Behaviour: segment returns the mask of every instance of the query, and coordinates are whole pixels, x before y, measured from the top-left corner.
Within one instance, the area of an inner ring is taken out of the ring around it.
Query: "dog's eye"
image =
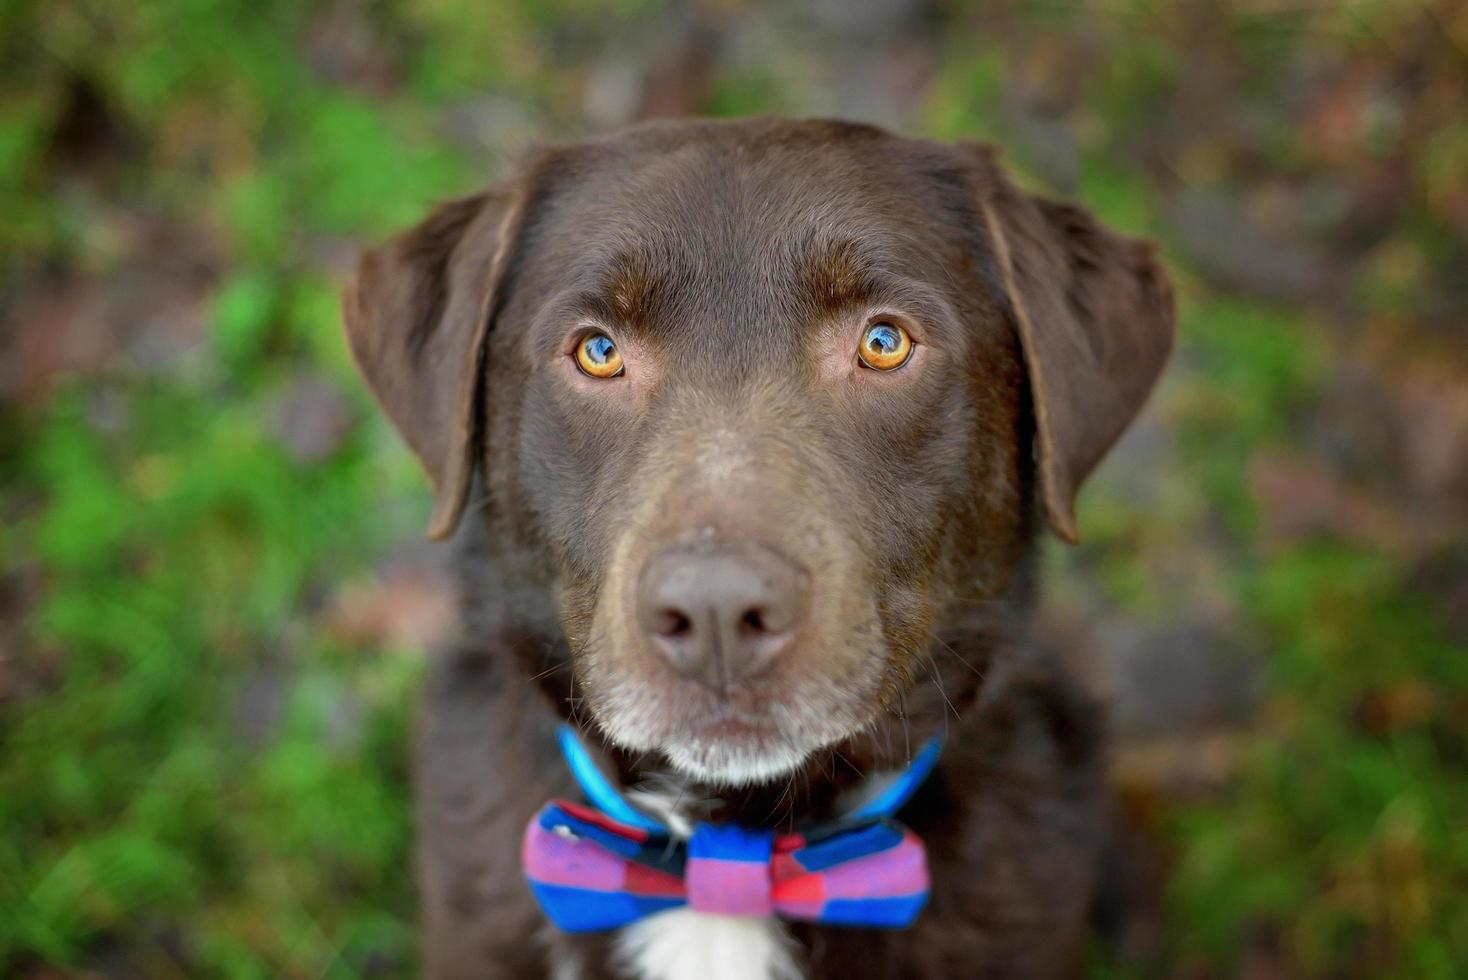
[[[890,371],[902,366],[912,354],[913,342],[906,331],[899,325],[884,321],[869,325],[862,338],[858,353],[863,365],[881,371]]]
[[[614,342],[604,333],[594,332],[586,334],[578,343],[575,354],[577,365],[582,372],[594,378],[607,379],[615,377],[623,373],[624,369],[623,359]]]

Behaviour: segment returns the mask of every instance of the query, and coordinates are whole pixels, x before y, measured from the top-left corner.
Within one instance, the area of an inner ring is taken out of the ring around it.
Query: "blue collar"
[[[592,760],[584,744],[571,726],[563,724],[557,730],[558,743],[570,771],[588,800],[595,808],[620,823],[662,836],[671,836],[670,829],[634,807],[615,789]],[[931,773],[941,753],[942,743],[937,737],[924,744],[905,769],[874,796],[840,818],[842,823],[866,821],[891,817],[906,803]]]

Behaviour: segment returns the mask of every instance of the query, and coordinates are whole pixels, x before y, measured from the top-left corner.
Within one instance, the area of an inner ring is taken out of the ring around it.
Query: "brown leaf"
[[[355,646],[427,651],[437,647],[451,635],[456,623],[456,590],[444,573],[422,562],[391,564],[371,579],[348,583],[337,593],[327,616],[328,628],[343,642]]]

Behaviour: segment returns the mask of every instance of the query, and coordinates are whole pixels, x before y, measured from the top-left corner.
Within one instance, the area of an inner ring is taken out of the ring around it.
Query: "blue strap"
[[[927,742],[904,770],[881,793],[846,816],[846,820],[855,821],[890,817],[902,808],[930,774],[937,762],[942,748],[942,740],[935,737]]]
[[[574,729],[570,725],[562,724],[557,729],[558,742],[569,769],[589,801],[599,810],[616,821],[656,834],[670,835],[669,828],[634,808],[611,784],[594,763]],[[887,818],[893,815],[906,803],[932,771],[941,753],[942,740],[934,737],[924,745],[906,768],[878,795],[843,818],[841,822]]]
[[[669,829],[636,809],[619,794],[593,762],[571,725],[561,724],[557,730],[558,743],[569,769],[589,801],[600,811],[620,823],[660,835],[670,835]]]

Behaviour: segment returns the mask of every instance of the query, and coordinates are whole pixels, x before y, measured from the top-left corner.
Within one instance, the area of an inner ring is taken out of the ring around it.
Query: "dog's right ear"
[[[439,205],[423,222],[363,255],[343,296],[343,314],[349,346],[373,394],[420,461],[434,487],[434,502],[427,536],[439,540],[452,533],[464,509],[480,441],[480,413],[488,331],[502,304],[515,244],[525,217],[530,179]]]
[[[1170,355],[1175,331],[1175,306],[1171,284],[1151,244],[1109,231],[1081,208],[1024,193],[1012,184],[999,166],[994,148],[978,144],[959,144],[973,168],[980,217],[999,282],[999,292],[1016,329],[1025,361],[1036,424],[1037,466],[1043,507],[1050,526],[1062,539],[1073,543],[1078,539],[1074,507],[1081,484],[1140,411]]]

